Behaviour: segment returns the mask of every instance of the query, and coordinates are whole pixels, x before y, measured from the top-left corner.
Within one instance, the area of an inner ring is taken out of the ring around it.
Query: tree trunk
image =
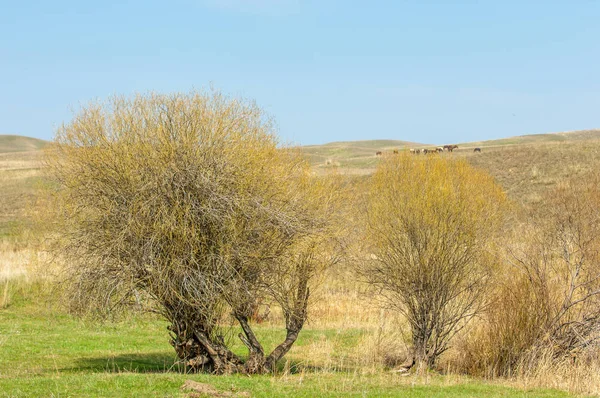
[[[174,334],[170,342],[176,351],[177,355],[192,372],[208,372],[218,374],[227,374],[236,373],[241,372],[244,364],[242,360],[234,354],[221,342],[211,340],[204,331],[196,330],[191,333],[177,329],[174,325],[169,328]]]
[[[296,300],[292,309],[286,315],[286,339],[277,347],[276,347],[268,357],[266,361],[266,368],[270,371],[274,370],[277,362],[289,351],[297,339],[300,332],[307,317],[307,308],[310,292],[305,279],[298,287]]]
[[[261,374],[274,371],[276,364],[291,348],[296,341],[306,319],[309,290],[305,282],[298,287],[296,299],[293,306],[286,312],[286,339],[279,345],[266,357],[262,346],[248,323],[248,316],[241,311],[233,313],[244,332],[237,335],[250,352],[246,361],[244,361],[229,350],[223,341],[218,341],[201,327],[202,322],[196,322],[194,326],[179,324],[175,321],[169,329],[173,332],[171,342],[178,356],[192,372],[207,372],[218,374],[242,373],[247,374]]]
[[[265,357],[264,350],[248,323],[248,318],[245,316],[240,314],[236,314],[236,318],[240,324],[244,333],[239,333],[239,338],[249,350],[249,356],[244,365],[244,372],[250,374],[256,374],[265,373],[269,370],[265,366]]]
[[[419,367],[424,366],[428,368],[432,367],[434,365],[436,358],[433,352],[430,352],[430,347],[428,347],[431,334],[431,332],[428,327],[423,327],[419,329],[413,328],[413,360]]]

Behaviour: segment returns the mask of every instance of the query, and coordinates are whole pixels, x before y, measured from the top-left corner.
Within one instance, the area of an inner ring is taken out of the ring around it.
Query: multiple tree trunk
[[[217,374],[230,374],[234,373],[253,374],[260,374],[272,372],[275,368],[277,363],[291,348],[297,339],[307,316],[307,307],[309,292],[307,287],[292,310],[285,312],[286,322],[286,339],[267,356],[264,349],[250,325],[248,316],[240,312],[232,313],[243,331],[237,336],[248,349],[248,356],[245,360],[233,353],[227,346],[221,335],[210,331],[206,324],[197,321],[187,324],[176,321],[168,328],[172,333],[170,342],[180,359],[192,372],[207,372]]]

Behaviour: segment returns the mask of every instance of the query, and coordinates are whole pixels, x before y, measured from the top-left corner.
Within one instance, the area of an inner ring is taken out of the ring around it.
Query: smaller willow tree
[[[484,294],[489,271],[488,243],[500,221],[505,195],[489,175],[472,167],[463,160],[455,160],[442,157],[418,157],[402,154],[383,159],[370,182],[366,207],[366,241],[369,253],[368,260],[361,264],[359,270],[369,284],[375,287],[388,308],[398,311],[407,319],[411,332],[415,363],[433,366],[436,360],[449,346],[449,340],[484,306]]]
[[[259,373],[271,371],[296,341],[306,319],[311,285],[321,269],[336,259],[330,248],[336,192],[330,179],[312,177],[307,163],[296,150],[278,147],[272,125],[256,105],[214,93],[193,92],[188,94],[162,95],[139,95],[132,99],[117,97],[105,104],[93,104],[82,109],[71,122],[58,130],[54,146],[48,153],[48,170],[57,187],[54,202],[57,206],[58,248],[66,263],[64,282],[71,307],[76,310],[109,312],[131,304],[147,306],[170,321],[171,342],[178,356],[190,369],[222,373]],[[286,337],[271,353],[266,353],[251,326],[250,318],[259,302],[278,303],[285,319]],[[226,330],[227,319],[235,319],[242,330],[239,337],[250,351],[245,360],[230,350]]]

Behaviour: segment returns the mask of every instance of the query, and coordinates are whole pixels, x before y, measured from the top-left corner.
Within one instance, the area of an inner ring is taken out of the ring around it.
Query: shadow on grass
[[[165,373],[169,372],[176,373],[185,373],[185,367],[177,362],[174,354],[166,351],[146,353],[141,354],[131,353],[112,356],[94,357],[83,358],[77,359],[72,367],[60,369],[63,371],[73,372],[82,371],[105,372],[114,373],[126,372],[145,373]]]
[[[175,356],[169,352],[163,351],[159,352],[139,354],[133,353],[111,356],[81,358],[74,361],[74,366],[60,369],[65,372],[97,372],[120,373],[124,372],[143,373],[187,373],[185,366],[177,361]],[[345,367],[327,368],[302,361],[287,360],[284,359],[277,364],[276,374],[281,374],[285,373],[294,374],[305,372],[310,373],[320,373],[324,371],[333,372],[349,372],[355,369],[351,367]]]

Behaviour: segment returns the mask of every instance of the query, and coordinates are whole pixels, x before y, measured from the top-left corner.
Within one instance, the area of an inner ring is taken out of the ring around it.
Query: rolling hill
[[[492,140],[464,143],[463,146],[484,147],[494,146],[517,145],[524,144],[547,143],[573,142],[600,139],[600,129],[592,129],[590,130],[583,130],[568,132],[564,132],[540,134],[532,134]]]
[[[401,151],[413,148],[434,148],[443,144],[422,144],[404,141],[388,140],[336,142],[321,145],[313,145],[303,147],[315,169],[321,171],[334,167],[346,174],[368,174],[374,170],[378,162],[377,151],[390,153],[395,149]],[[484,153],[500,151],[512,151],[519,147],[521,152],[526,148],[547,148],[542,151],[549,151],[548,146],[556,145],[572,147],[570,152],[577,152],[579,146],[596,142],[600,143],[600,129],[578,131],[518,136],[492,140],[462,143],[458,143],[459,149],[454,151],[453,156],[466,156],[469,160],[473,154],[473,149],[477,147],[482,148]],[[587,155],[582,155],[586,162],[590,160]],[[556,163],[554,167],[559,168],[561,163]],[[527,161],[527,157],[523,157],[522,161]],[[493,157],[498,158],[498,153]],[[489,171],[494,174],[493,170]]]
[[[458,143],[459,148],[452,153],[444,153],[440,156],[463,157],[473,165],[489,172],[513,199],[524,204],[534,204],[540,201],[544,192],[566,178],[575,178],[592,170],[600,170],[600,130],[585,130],[581,131],[519,136],[493,140],[463,143]],[[309,145],[302,148],[307,155],[317,174],[323,173],[327,170],[333,168],[344,174],[363,175],[373,173],[380,159],[376,152],[390,153],[394,150],[406,151],[410,148],[433,148],[437,146],[397,140],[367,140],[358,141],[334,142],[322,145]],[[17,169],[38,169],[39,150],[50,143],[45,141],[28,137],[0,135],[0,170]],[[472,151],[476,147],[481,147],[482,153],[476,153]]]
[[[376,151],[390,152],[394,149],[405,150],[412,148],[433,148],[444,145],[440,143],[430,144],[425,144],[396,140],[367,140],[363,141],[334,142],[321,145],[311,145],[303,147],[304,152],[307,153],[312,164],[317,167],[323,167],[333,165],[346,169],[359,169],[376,167]],[[458,143],[460,153],[477,147],[489,149],[500,147],[526,145],[540,145],[556,143],[573,143],[600,140],[600,129],[567,132],[525,135],[492,140],[462,143]]]
[[[45,147],[49,142],[40,139],[22,136],[14,135],[0,135],[0,153],[26,152],[39,150]]]
[[[582,131],[529,135],[493,140],[465,143],[458,143],[459,148],[452,153],[445,152],[440,156],[462,157],[476,167],[483,169],[491,174],[513,200],[524,205],[534,205],[543,200],[544,193],[561,181],[570,178],[576,178],[594,170],[600,170],[600,130],[586,130]],[[340,173],[359,175],[368,174],[374,171],[379,161],[376,151],[391,153],[392,149],[405,150],[412,148],[433,148],[437,145],[428,145],[399,141],[372,140],[372,141],[339,142],[316,146],[308,146],[304,148],[317,173],[322,173],[331,168],[336,168]],[[472,152],[475,147],[481,148],[481,153]]]

